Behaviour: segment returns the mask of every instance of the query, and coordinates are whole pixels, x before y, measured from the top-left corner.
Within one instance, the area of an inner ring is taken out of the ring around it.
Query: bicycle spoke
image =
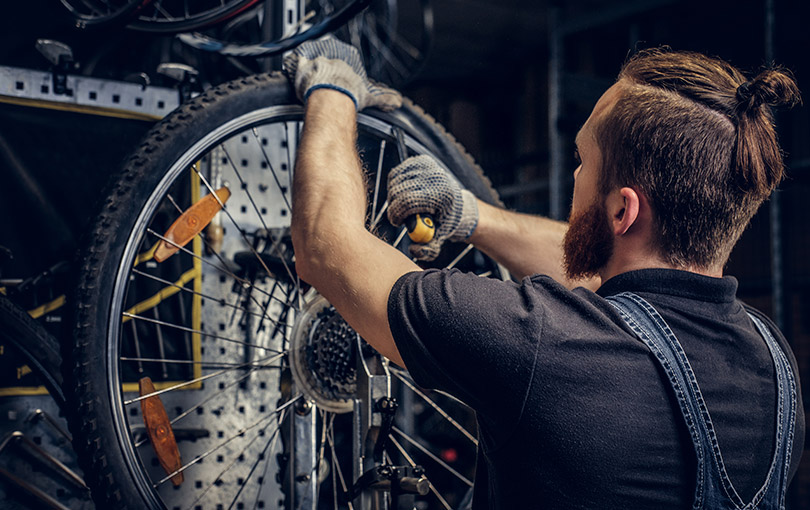
[[[464,483],[471,487],[473,486],[473,482],[462,475],[440,458],[431,452],[417,441],[403,432],[394,425],[391,429],[416,448],[436,462]]]
[[[213,194],[225,214],[240,234],[243,240],[268,275],[274,274],[269,269],[264,261],[248,239],[244,229],[238,224],[224,204],[219,198],[205,177],[199,171],[196,166],[192,166],[193,171],[197,173],[203,183],[210,193]],[[279,250],[278,256],[291,280],[296,280],[285,259],[285,258]],[[245,187],[243,188],[257,213],[265,229],[268,230],[264,221],[252,197]],[[224,153],[232,168],[236,171],[239,178],[243,185],[245,184],[237,170],[235,165],[228,154],[223,143],[221,146]]]
[[[159,0],[156,4],[155,8],[157,12],[158,12],[164,16],[164,18],[168,18],[167,19],[172,17],[162,6],[162,0]]]
[[[234,466],[238,460],[240,456],[244,454],[250,447],[255,442],[266,433],[267,429],[273,423],[269,423],[263,428],[261,432],[252,438],[244,448],[240,451],[238,455],[233,456],[233,460],[219,473],[212,483],[208,485],[192,503],[188,507],[189,510],[193,508],[209,491],[213,487],[222,480],[222,476]],[[277,423],[276,427],[263,450],[261,455],[256,457],[258,458],[246,480],[249,479],[256,465],[264,459],[264,455],[269,447],[275,440],[278,434],[280,428]],[[283,420],[286,413],[286,409],[279,413],[279,423]],[[246,484],[242,484],[233,501],[235,502],[241,492],[244,488]],[[261,494],[261,486],[258,493]]]
[[[224,387],[220,391],[213,393],[209,396],[186,410],[170,421],[171,425],[174,425],[185,417],[189,415],[197,409],[202,407],[218,397],[226,395],[225,391],[245,380],[254,372],[260,369],[269,368],[282,368],[280,367],[268,367],[269,363],[265,365],[261,365],[253,367],[240,377],[235,380]],[[148,442],[148,437],[135,443],[135,447],[137,448]],[[236,366],[240,365],[234,364]]]
[[[268,459],[266,455],[267,450],[274,441],[280,428],[280,424],[283,417],[280,417],[278,424],[271,438],[269,439],[261,453],[257,457],[244,481],[237,492],[228,509],[232,509],[239,496],[242,492],[261,461],[263,460],[267,461]],[[261,494],[261,486],[259,486],[257,494]]]
[[[478,447],[478,440],[461,425],[451,417],[437,404],[413,384],[395,371],[391,371],[396,377],[424,400],[452,425],[457,429],[474,444]]]
[[[416,467],[416,463],[414,461],[407,453],[403,446],[393,437],[389,435],[389,439],[403,456],[411,467]],[[442,497],[433,484],[429,479],[428,481],[430,489],[444,507],[447,510],[453,510],[447,501]]]
[[[474,246],[472,244],[468,244],[446,267],[446,269],[451,269],[465,256],[472,250]]]
[[[198,236],[202,241],[204,245],[208,248],[209,253],[215,257],[222,265],[222,267],[227,267],[227,263],[221,256],[219,253],[219,250],[215,249],[209,241],[206,234],[205,236],[198,234]],[[167,194],[166,197],[173,205],[178,212],[182,215],[184,211],[175,201],[171,194]],[[213,224],[215,220],[219,222],[216,214],[210,223]],[[157,248],[156,244],[153,249]]]
[[[266,456],[265,462],[264,469],[260,480],[267,480],[267,470],[270,463],[269,461],[272,456]],[[260,486],[258,490],[257,489],[256,499],[254,503],[254,510],[258,508],[261,492],[261,481],[259,484]],[[283,422],[286,417],[286,409],[279,414],[279,423],[283,423]],[[277,438],[280,426],[276,430],[274,433]],[[275,441],[275,439],[272,440]]]
[[[180,325],[157,320],[142,316],[124,312],[122,315],[129,318],[160,325],[179,330],[191,333],[195,333],[212,338],[249,347],[255,347],[269,352],[278,353],[280,352],[277,350],[251,343],[240,340],[229,338]]]
[[[289,325],[282,325],[277,321],[269,317],[266,313],[266,308],[269,303],[269,300],[265,302],[263,306],[264,313],[253,312],[246,308],[235,304],[229,303],[223,298],[217,298],[204,293],[195,291],[184,286],[180,286],[175,283],[141,271],[133,268],[132,272],[139,275],[168,286],[174,287],[183,292],[200,297],[203,299],[219,304],[268,321],[273,324],[289,328]],[[289,301],[285,301],[275,298],[280,303],[289,307]],[[274,293],[270,292],[271,296]]]
[[[394,55],[388,47],[387,45],[382,42],[374,31],[368,28],[367,24],[363,24],[362,30],[366,33],[369,41],[375,48],[378,54],[383,56],[396,71],[399,72],[401,77],[408,76],[409,70],[404,65],[396,60]]]
[[[275,182],[288,209],[291,212],[292,208],[287,196],[288,188],[282,185],[275,170],[260,138],[258,133],[258,129],[254,127],[252,130],[254,137],[263,155],[265,162],[272,174]]]
[[[389,203],[386,199],[383,203],[379,212],[371,224],[368,229],[371,231],[375,228],[389,207]]]
[[[130,405],[138,402],[146,398],[177,390],[184,387],[216,377],[220,376],[228,372],[260,363],[269,360],[274,361],[286,355],[286,353],[282,353],[272,357],[270,357],[255,361],[246,363],[237,367],[229,368],[174,385],[164,389],[160,390],[128,400],[124,401],[124,405]]]
[[[287,167],[289,171],[292,178],[292,174],[294,168],[292,162],[291,146],[290,141],[289,125],[288,122],[284,122],[285,140],[284,146],[286,150],[287,162]],[[296,134],[300,136],[301,123],[296,123]]]
[[[197,456],[191,461],[175,471],[171,473],[153,485],[154,488],[157,488],[176,475],[183,472],[193,465],[198,463],[216,451],[228,444],[232,441],[239,437],[243,437],[246,432],[260,425],[265,421],[271,418],[291,405],[296,401],[301,398],[301,394],[279,407],[274,411],[250,425],[241,429],[220,444]]]
[[[382,170],[383,161],[386,144],[386,142],[383,138],[380,143],[379,154],[377,168],[375,178],[375,184],[373,196],[372,209],[371,207],[372,214],[376,210],[379,193]]]
[[[163,240],[179,248],[179,250],[212,267],[218,271],[234,279],[244,287],[255,287],[256,290],[265,295],[271,299],[275,299],[281,301],[280,299],[271,295],[266,291],[260,287],[256,287],[253,283],[238,276],[225,267],[221,267],[192,252],[186,248],[180,246],[149,228],[145,230],[150,234],[161,240]]]
[[[127,310],[128,313],[138,314],[149,310],[153,310],[162,302],[175,294],[190,281],[200,276],[200,272],[196,268],[192,268],[181,275],[179,279],[171,285],[163,288],[155,294],[137,303]]]
[[[217,362],[183,360],[159,358],[144,358],[120,357],[119,360],[123,361],[152,362],[156,363],[179,364],[190,364],[201,365],[201,369],[219,369],[227,367],[238,367],[244,365],[239,363]],[[207,366],[206,363],[213,363]]]
[[[326,411],[319,409],[319,413],[321,418],[322,427],[321,428],[321,438],[319,443],[318,452],[316,456],[316,460],[312,475],[311,475],[313,480],[317,480],[319,475],[321,463],[323,459],[326,441],[327,427],[326,415]]]
[[[229,153],[224,142],[220,147],[225,155],[225,157],[234,173],[240,181],[241,188],[244,192],[251,204],[262,226],[265,230],[269,230],[261,212],[252,195],[249,190],[248,185],[244,180],[241,175]]]
[[[348,493],[348,487],[340,466],[335,449],[334,440],[334,415],[332,415],[330,421],[329,434],[327,434],[327,441],[330,447],[333,470],[333,473],[337,473],[343,493]],[[354,510],[350,500],[348,503],[349,510]]]
[[[407,227],[403,226],[400,230],[400,231],[392,246],[396,248],[400,243],[403,239],[407,233]]]

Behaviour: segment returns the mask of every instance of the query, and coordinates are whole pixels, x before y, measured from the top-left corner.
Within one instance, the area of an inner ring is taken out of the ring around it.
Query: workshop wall
[[[624,59],[638,49],[665,45],[717,55],[752,74],[768,63],[767,54],[794,72],[806,100],[810,102],[810,31],[805,27],[809,8],[801,0],[720,0],[712,2],[691,0],[621,1],[435,0],[436,31],[433,51],[420,74],[404,88],[405,93],[448,128],[483,167],[507,206],[524,212],[548,214],[551,209],[549,135],[555,130],[562,134],[567,162],[561,189],[569,197],[573,183],[573,138],[601,93],[612,83]],[[74,114],[3,105],[0,109],[0,188],[0,244],[13,249],[16,258],[4,261],[0,252],[0,276],[33,276],[71,258],[94,213],[104,185],[153,121],[96,117],[89,122],[77,122]],[[764,205],[732,254],[726,271],[740,280],[740,297],[779,321],[799,360],[805,396],[810,393],[810,211],[805,203],[810,192],[810,107],[804,105],[776,116],[789,174],[777,193],[779,206]],[[204,57],[184,47],[171,36],[153,36],[122,30],[76,31],[58,1],[31,0],[3,6],[5,14],[0,19],[0,65],[47,71],[50,65],[33,49],[37,38],[57,39],[71,45],[81,65],[76,72],[91,77],[142,83],[146,74],[153,85],[171,88],[173,84],[154,72],[159,62],[184,62],[199,68],[203,88],[240,76],[241,68],[223,59]],[[562,88],[559,119],[549,123],[550,33],[567,26],[559,62]],[[810,508],[810,456],[805,455],[790,497],[791,509]],[[26,295],[31,308],[55,296],[53,289],[48,296]],[[769,40],[766,24],[769,4],[774,17],[774,32]],[[69,284],[56,274],[56,293]],[[57,323],[48,325],[54,334],[65,335]],[[779,274],[779,299],[775,299],[775,274]],[[58,211],[56,224],[51,218],[48,206]],[[34,211],[31,216],[19,217],[20,210]]]

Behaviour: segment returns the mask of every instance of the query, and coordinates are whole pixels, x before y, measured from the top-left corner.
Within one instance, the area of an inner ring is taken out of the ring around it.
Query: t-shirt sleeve
[[[421,386],[446,391],[463,400],[481,415],[500,421],[519,418],[533,374],[538,344],[542,334],[545,312],[542,302],[527,279],[521,284],[485,278],[455,270],[430,270],[405,274],[394,285],[389,296],[388,309],[390,328],[402,358],[415,381]]]

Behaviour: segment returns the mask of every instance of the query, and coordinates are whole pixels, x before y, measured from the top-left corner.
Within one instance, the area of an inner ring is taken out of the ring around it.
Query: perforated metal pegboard
[[[71,446],[65,420],[59,416],[59,410],[54,400],[49,395],[34,395],[22,397],[5,397],[0,400],[0,471],[0,499],[2,508],[12,510],[38,508],[64,508],[74,510],[92,510],[94,506],[81,479],[82,474]],[[35,492],[40,492],[45,496],[36,496]],[[48,503],[43,497],[51,499]]]

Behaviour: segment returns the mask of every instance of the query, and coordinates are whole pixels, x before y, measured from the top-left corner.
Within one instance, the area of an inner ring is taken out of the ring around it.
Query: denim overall
[[[692,508],[696,510],[783,509],[790,465],[796,414],[796,392],[795,379],[788,360],[766,326],[758,319],[749,313],[750,317],[765,340],[774,363],[777,383],[777,403],[775,451],[766,480],[751,502],[744,503],[732,485],[725,468],[711,419],[694,374],[682,347],[669,327],[660,315],[647,301],[632,293],[625,292],[607,298],[632,330],[649,347],[663,368],[677,397],[680,409],[692,439],[697,457],[697,478],[695,498]]]

